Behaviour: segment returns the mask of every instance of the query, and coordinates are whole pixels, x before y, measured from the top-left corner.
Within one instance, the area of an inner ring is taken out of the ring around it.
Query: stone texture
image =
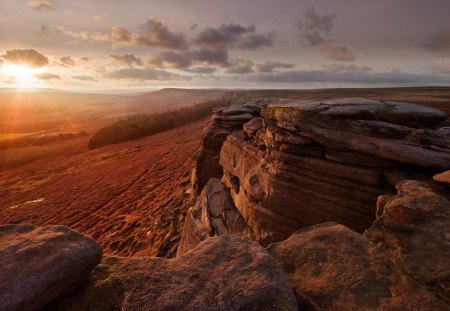
[[[268,246],[268,250],[283,269],[287,275],[294,288],[299,305],[305,309],[322,310],[424,310],[449,310],[450,306],[443,300],[439,299],[434,291],[420,285],[391,260],[387,254],[377,249],[374,244],[365,237],[356,233],[341,225],[334,223],[324,223],[312,227],[301,229],[285,241]]]
[[[397,184],[398,194],[384,199],[379,205],[379,217],[365,235],[376,244],[378,248],[386,252],[394,262],[398,266],[417,282],[425,287],[431,288],[450,305],[450,255],[450,206],[449,193],[423,182],[407,180]]]
[[[434,176],[433,177],[434,180],[440,183],[450,184],[450,170],[442,173],[438,174]]]
[[[428,167],[446,168],[450,167],[450,138],[438,128],[440,123],[446,119],[445,113],[439,110],[412,104],[391,102],[387,103],[357,99],[348,99],[344,100],[311,101],[289,100],[278,100],[269,104],[262,114],[264,118],[272,119],[281,124],[288,124],[303,135],[308,137],[331,149],[354,151],[375,157],[389,159],[410,164]]]
[[[221,146],[228,135],[235,131],[242,130],[244,124],[260,115],[260,107],[249,104],[246,107],[234,105],[228,108],[220,108],[215,110],[210,123],[205,130],[201,148],[197,153],[197,157],[195,167],[192,176],[192,183],[195,194],[199,195],[210,178],[221,178],[223,174],[222,168],[219,164],[219,157]]]
[[[102,250],[98,243],[87,237],[66,227],[61,226],[36,227],[29,225],[8,225],[0,226],[0,309],[6,311],[11,310],[34,310],[42,308],[58,296],[65,294],[77,286],[88,276],[90,272],[101,260]]]
[[[182,238],[177,251],[177,256],[182,255],[196,246],[208,237],[230,234],[242,235],[246,227],[244,220],[234,205],[229,193],[229,189],[224,186],[218,179],[210,179],[204,188],[196,203],[188,212],[183,230]]]
[[[444,113],[438,110],[411,104],[355,99],[312,101],[276,99],[261,101],[261,116],[250,121],[230,132],[216,150],[222,149],[215,163],[221,169],[221,173],[213,176],[221,180],[229,190],[234,206],[245,221],[246,227],[242,235],[263,245],[284,240],[301,228],[325,222],[337,222],[361,233],[371,226],[376,217],[378,196],[395,193],[395,185],[402,180],[415,179],[429,182],[435,174],[450,167],[450,136],[442,125],[446,118]]]
[[[299,310],[291,287],[282,271],[263,248],[247,240],[229,236],[208,238],[196,248],[182,256],[170,260],[159,258],[129,258],[105,257],[102,262],[93,272],[87,283],[77,291],[53,306],[54,310],[99,310],[198,310]]]

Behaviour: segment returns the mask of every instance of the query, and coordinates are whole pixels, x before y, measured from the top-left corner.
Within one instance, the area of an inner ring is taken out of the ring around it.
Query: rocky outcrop
[[[340,223],[360,233],[370,227],[375,218],[378,195],[395,193],[395,184],[404,179],[431,181],[434,174],[450,167],[450,137],[445,129],[438,126],[446,118],[445,113],[435,109],[405,103],[381,102],[358,99],[322,101],[280,100],[270,102],[261,112],[261,117],[250,120],[241,130],[228,135],[221,148],[220,161],[223,171],[222,181],[230,191],[234,204],[243,217],[248,227],[247,236],[264,245],[285,239],[300,228],[330,221]]]
[[[268,249],[283,269],[293,285],[299,304],[326,310],[450,310],[450,252],[450,243],[448,239],[450,224],[450,202],[442,190],[417,181],[406,181],[398,184],[398,195],[380,198],[379,211],[380,215],[370,229],[363,236],[337,223],[326,223],[299,230],[285,241],[271,245]]]
[[[184,233],[178,247],[177,255],[180,256],[196,246],[202,241],[211,236],[218,236],[230,234],[239,235],[243,235],[246,228],[245,221],[237,210],[230,196],[230,192],[220,180],[212,178],[208,181],[195,205],[189,211],[186,217],[185,225],[183,231]]]
[[[131,258],[105,257],[102,262],[93,272],[88,282],[76,292],[53,306],[54,310],[125,310],[268,310],[298,310],[292,289],[282,271],[263,248],[249,241],[236,237],[225,236],[208,239],[186,254],[175,259],[149,258]]]
[[[102,250],[98,243],[87,237],[64,226],[51,226],[39,228],[29,225],[5,225],[0,227],[0,309],[5,311],[10,310],[35,310],[43,307],[55,298],[66,293],[80,284],[89,274],[92,269],[100,262],[102,255]]]
[[[260,107],[264,104],[264,100],[259,100],[243,106],[233,105],[227,108],[219,108],[215,110],[210,123],[205,129],[204,136],[200,150],[197,153],[196,167],[194,169],[192,177],[192,183],[195,193],[199,194],[210,178],[221,178],[223,174],[222,168],[219,163],[219,156],[221,147],[227,136],[234,131],[240,130],[245,123],[259,115],[260,111]]]

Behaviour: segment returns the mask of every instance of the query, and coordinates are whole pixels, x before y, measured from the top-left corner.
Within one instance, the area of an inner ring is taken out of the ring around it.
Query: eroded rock
[[[182,256],[170,260],[159,258],[131,258],[105,257],[102,262],[93,272],[88,282],[80,289],[54,306],[55,310],[93,310],[97,311],[108,310],[224,310],[299,310],[291,287],[282,271],[263,248],[247,240],[230,236],[208,238],[196,248]]]
[[[450,310],[450,306],[438,298],[435,293],[419,285],[391,261],[387,255],[376,249],[374,244],[365,237],[341,225],[333,223],[325,223],[300,230],[285,241],[271,245],[268,249],[286,273],[293,286],[300,305],[311,306],[318,306],[320,310],[347,310],[351,311],[370,310]]]

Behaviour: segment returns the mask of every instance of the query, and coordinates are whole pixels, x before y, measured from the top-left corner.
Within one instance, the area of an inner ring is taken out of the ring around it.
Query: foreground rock
[[[223,236],[224,237],[209,238],[194,249],[183,256],[170,260],[159,258],[128,258],[106,257],[94,271],[88,282],[80,289],[53,307],[58,310],[215,310],[298,310],[292,289],[282,271],[264,249],[254,243],[237,237]]]
[[[0,227],[0,309],[5,311],[10,310],[35,310],[44,306],[58,296],[66,293],[81,283],[88,275],[91,270],[100,262],[102,255],[101,247],[93,240],[64,226],[51,226],[38,228],[30,225],[5,225]]]
[[[299,305],[317,306],[324,310],[450,310],[450,242],[448,238],[450,230],[450,203],[441,190],[417,181],[406,181],[398,185],[398,196],[381,197],[379,206],[381,215],[375,222],[371,229],[363,236],[341,225],[333,223],[326,223],[299,230],[286,241],[271,245],[268,249],[283,269],[294,286]]]
[[[395,196],[386,196],[380,199],[380,203],[378,207],[378,213],[382,215],[377,219],[365,235],[392,259],[395,265],[403,270],[418,283],[424,287],[434,291],[450,305],[450,199],[448,191],[444,192],[438,188],[416,181],[403,181],[397,187],[399,193]]]

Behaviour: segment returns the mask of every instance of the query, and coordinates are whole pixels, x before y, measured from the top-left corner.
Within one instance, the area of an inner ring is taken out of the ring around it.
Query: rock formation
[[[205,130],[202,146],[197,155],[196,167],[193,172],[192,183],[195,192],[199,194],[210,178],[221,178],[223,174],[222,168],[219,163],[219,159],[220,149],[227,136],[233,132],[242,129],[243,124],[260,114],[260,106],[264,103],[264,99],[244,106],[233,105],[227,108],[220,108],[216,109],[209,125]]]
[[[101,261],[102,250],[98,243],[87,237],[64,226],[52,226],[40,228],[29,225],[5,225],[0,227],[0,309],[5,311],[22,310],[33,310],[40,309],[58,296],[66,294],[77,286],[87,278],[90,272]]]
[[[223,172],[222,181],[229,191],[234,205],[245,221],[246,227],[243,231],[243,235],[264,245],[283,240],[300,228],[330,221],[342,224],[360,233],[369,228],[375,219],[377,199],[379,195],[395,193],[395,184],[404,179],[431,181],[433,175],[450,167],[450,136],[447,127],[439,127],[447,117],[442,111],[413,104],[390,102],[381,102],[359,99],[321,101],[277,100],[265,102],[259,118],[253,118],[243,126],[241,130],[231,133],[222,144],[219,163]],[[213,134],[214,126],[207,131]]]
[[[224,236],[207,239],[189,253],[174,259],[150,258],[151,257],[136,258],[105,257],[102,262],[93,272],[87,283],[71,295],[53,306],[54,310],[84,310],[88,311],[117,310],[230,310],[298,310],[292,289],[282,271],[263,248],[249,241],[238,237]]]
[[[445,114],[437,110],[410,104],[352,99],[315,102],[294,100],[257,100],[243,106],[234,106],[217,110],[206,132],[192,177],[195,203],[188,212],[176,259],[104,257],[100,264],[101,250],[96,242],[65,227],[55,226],[41,228],[25,225],[0,226],[0,310],[33,310],[42,308],[52,310],[348,310],[450,310],[450,170],[450,132],[441,122],[446,120]]]

